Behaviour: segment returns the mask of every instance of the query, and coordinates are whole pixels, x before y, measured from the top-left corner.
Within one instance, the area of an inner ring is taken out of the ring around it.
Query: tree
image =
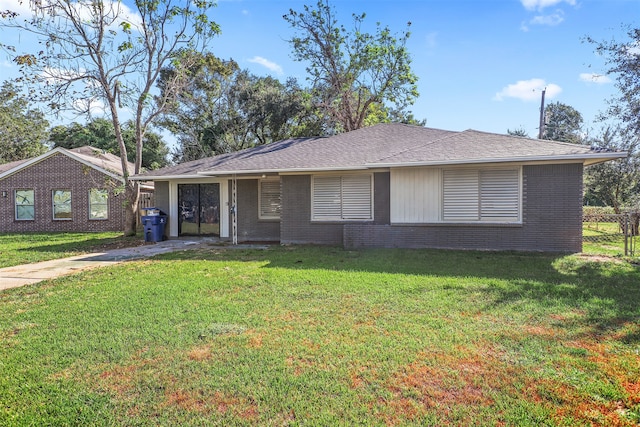
[[[11,82],[4,82],[0,89],[0,164],[21,160],[37,156],[47,151],[46,143],[49,125],[42,112],[32,107],[27,99],[19,93],[16,87]]]
[[[308,63],[307,70],[312,86],[314,101],[330,121],[335,131],[350,131],[363,127],[368,116],[375,113],[376,109],[403,111],[417,99],[417,78],[410,68],[411,59],[405,45],[410,36],[408,29],[398,37],[394,36],[388,28],[377,24],[375,35],[361,31],[365,14],[353,15],[354,25],[351,31],[338,24],[335,11],[326,0],[319,0],[315,9],[306,5],[301,13],[291,10],[283,17],[297,33],[289,40],[295,60]]]
[[[638,204],[640,191],[640,157],[637,152],[640,147],[640,137],[636,135],[625,135],[625,130],[608,127],[602,133],[601,137],[590,141],[591,145],[596,146],[602,149],[628,152],[628,157],[591,166],[585,169],[585,200],[594,205],[604,205],[613,207],[614,211],[619,214],[623,208]]]
[[[597,41],[590,37],[585,38],[587,42],[594,44],[596,53],[605,60],[605,67],[604,74],[615,76],[615,85],[619,92],[616,96],[610,99],[608,108],[602,115],[601,119],[613,118],[621,122],[624,132],[629,135],[640,135],[640,28],[633,28],[627,25],[624,29],[626,33],[627,39],[622,41],[613,39],[604,41]]]
[[[119,151],[115,136],[115,132],[112,121],[102,118],[96,118],[84,125],[75,122],[66,126],[60,125],[51,129],[49,139],[52,144],[52,148],[59,147],[71,149],[89,145],[109,153],[118,155]],[[169,150],[161,135],[149,130],[144,135],[142,162],[142,169],[156,169],[168,165]],[[128,121],[123,124],[122,132],[128,155],[128,161],[135,162],[135,125],[132,121]]]
[[[640,28],[625,26],[626,40],[614,40],[598,41],[588,36],[585,40],[594,45],[596,53],[605,60],[604,75],[613,75],[618,93],[609,100],[608,107],[598,118],[602,121],[610,121],[616,124],[615,131],[607,130],[599,142],[604,146],[628,152],[626,159],[595,166],[587,170],[587,191],[586,196],[592,198],[596,201],[610,205],[618,212],[623,205],[629,207],[634,203],[636,210],[640,205],[640,90]]]
[[[185,50],[202,50],[209,38],[219,32],[219,27],[206,16],[215,3],[211,0],[184,0],[178,3],[167,0],[132,0],[134,7],[132,11],[122,2],[114,0],[29,0],[33,18],[19,22],[16,16],[4,15],[3,26],[29,32],[40,38],[42,49],[39,53],[25,52],[15,55],[14,61],[23,68],[23,80],[32,86],[34,96],[43,91],[42,99],[54,111],[73,108],[86,114],[99,102],[103,103],[112,121],[120,155],[125,183],[125,235],[136,234],[137,209],[139,194],[139,182],[130,180],[127,165],[128,151],[123,134],[121,118],[125,108],[132,112],[135,129],[135,173],[141,172],[144,136],[150,123],[165,110],[183,86],[184,76],[177,73],[161,96],[154,96],[152,90],[162,68],[171,62],[183,60],[178,54]],[[9,50],[16,48],[4,46]]]
[[[160,124],[178,136],[179,148],[174,155],[174,161],[181,162],[218,154],[226,153],[291,137],[317,135],[321,123],[308,104],[309,96],[292,78],[283,83],[272,77],[260,77],[239,69],[235,61],[224,61],[208,53],[197,58],[195,53],[188,72],[190,80],[171,108],[164,113]],[[163,91],[165,81],[171,78],[181,64],[173,64],[163,70],[158,86]]]
[[[581,132],[583,120],[582,115],[571,106],[559,102],[555,102],[547,105],[545,109],[545,124],[544,128],[543,139],[580,144],[583,139]]]
[[[518,128],[517,128],[514,130],[507,129],[507,134],[513,136],[517,136],[522,137],[529,138],[529,136],[525,129],[522,127]]]

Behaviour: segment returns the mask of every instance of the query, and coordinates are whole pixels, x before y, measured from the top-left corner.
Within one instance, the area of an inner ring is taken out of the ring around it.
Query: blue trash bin
[[[167,216],[163,214],[157,208],[145,208],[145,210],[152,215],[145,215],[141,217],[144,233],[144,238],[145,242],[160,242],[164,240],[164,232]]]

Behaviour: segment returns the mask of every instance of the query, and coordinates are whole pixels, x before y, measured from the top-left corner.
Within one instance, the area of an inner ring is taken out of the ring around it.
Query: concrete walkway
[[[99,267],[113,265],[125,261],[151,257],[159,254],[184,250],[189,250],[219,243],[213,239],[200,239],[188,240],[176,239],[146,245],[103,252],[82,255],[66,258],[10,267],[0,269],[0,291],[7,289],[26,285]]]

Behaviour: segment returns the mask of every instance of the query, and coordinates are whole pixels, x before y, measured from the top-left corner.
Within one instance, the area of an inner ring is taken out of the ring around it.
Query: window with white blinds
[[[518,167],[513,169],[449,169],[443,170],[443,220],[464,222],[471,221],[504,222],[515,222],[520,220],[520,171]]]
[[[443,219],[446,221],[475,221],[479,220],[479,191],[478,184],[479,178],[477,170],[469,170],[462,169],[458,170],[443,170]]]
[[[260,180],[259,187],[259,207],[258,207],[260,219],[279,219],[281,210],[280,180]]]
[[[510,222],[514,222],[519,220],[520,203],[520,187],[519,170],[514,169],[510,170],[480,170],[480,218],[485,221]]]
[[[312,220],[371,220],[373,216],[372,201],[373,178],[372,174],[353,174],[355,175],[332,176],[312,176]]]

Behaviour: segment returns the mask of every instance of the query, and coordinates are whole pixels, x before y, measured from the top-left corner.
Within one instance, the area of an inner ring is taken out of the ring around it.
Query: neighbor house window
[[[279,219],[281,210],[280,181],[271,179],[272,180],[259,180],[259,197],[258,199],[259,203],[259,219]]]
[[[108,191],[103,189],[91,189],[89,192],[89,219],[96,220],[104,220],[108,219]]]
[[[443,221],[464,222],[484,221],[489,222],[516,222],[520,220],[520,169],[443,169]]]
[[[312,220],[373,220],[373,198],[372,194],[373,186],[373,174],[355,174],[351,175],[312,176]]]
[[[27,190],[15,190],[15,216],[16,220],[34,220],[35,216],[35,197],[34,190],[31,189]]]
[[[72,220],[71,201],[71,190],[53,190],[52,196],[53,200],[53,220]]]

